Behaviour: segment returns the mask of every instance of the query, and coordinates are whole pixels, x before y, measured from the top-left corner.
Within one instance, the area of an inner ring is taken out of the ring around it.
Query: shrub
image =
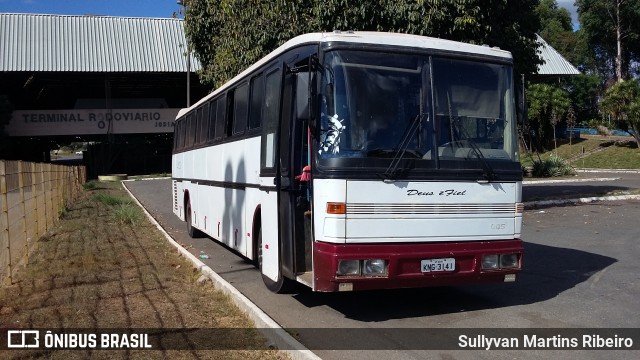
[[[598,125],[596,128],[597,131],[599,135],[607,136],[611,136],[612,133],[610,129],[607,127],[603,125]]]
[[[571,175],[575,175],[575,170],[563,159],[556,155],[551,155],[548,159],[542,160],[534,160],[532,168],[532,175],[535,177],[553,177]]]
[[[93,180],[92,180],[83,184],[84,189],[87,190],[93,190],[97,188],[98,186],[97,181]]]
[[[596,129],[599,126],[605,126],[605,128],[608,124],[605,120],[599,119],[589,119],[591,120],[581,122],[583,123],[580,124],[585,127],[590,128]]]

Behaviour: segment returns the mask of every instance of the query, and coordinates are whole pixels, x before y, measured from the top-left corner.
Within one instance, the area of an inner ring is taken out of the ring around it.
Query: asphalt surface
[[[435,351],[418,350],[407,342],[407,332],[398,329],[465,329],[536,328],[639,328],[640,298],[640,227],[640,201],[624,201],[573,206],[552,207],[525,211],[523,233],[525,252],[523,271],[515,283],[455,287],[324,294],[312,292],[303,288],[292,294],[273,294],[264,287],[259,273],[251,263],[211,239],[190,239],[185,232],[186,226],[171,211],[170,179],[158,180],[127,182],[127,186],[138,199],[174,239],[197,256],[208,255],[204,262],[323,359],[363,359],[378,358],[411,359],[435,358],[454,359],[500,359],[554,357],[597,359],[614,356],[611,352],[578,350],[478,351],[445,350]],[[553,197],[592,196],[614,190],[640,190],[640,174],[586,174],[587,177],[620,178],[616,180],[573,183],[526,185],[523,192],[524,200]],[[640,357],[640,351],[615,351],[615,358],[635,359]],[[332,350],[338,348],[364,348],[374,347],[394,350]]]
[[[527,202],[548,199],[567,199],[583,197],[605,196],[613,193],[624,192],[631,192],[640,190],[640,173],[615,173],[600,172],[596,173],[581,173],[578,179],[564,179],[560,181],[581,180],[578,182],[554,182],[539,184],[534,184],[528,183],[525,179],[523,190],[523,201]],[[616,179],[607,181],[599,181],[602,179]]]

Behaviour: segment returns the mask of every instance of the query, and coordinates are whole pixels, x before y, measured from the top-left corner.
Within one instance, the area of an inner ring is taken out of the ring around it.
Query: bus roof
[[[306,44],[336,42],[360,44],[384,45],[408,47],[483,55],[508,59],[513,59],[510,52],[494,47],[475,45],[449,40],[416,35],[400,33],[353,31],[336,31],[325,33],[311,33],[300,35],[289,40],[217,89],[193,105],[189,108],[181,109],[177,117],[181,116],[190,110],[195,108],[224,90],[237,81],[291,48]]]

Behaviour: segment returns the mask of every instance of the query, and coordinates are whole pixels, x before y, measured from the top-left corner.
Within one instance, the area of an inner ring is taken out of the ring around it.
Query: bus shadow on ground
[[[523,187],[522,197],[524,202],[553,199],[564,199],[588,197],[596,197],[612,195],[618,192],[637,190],[632,187],[608,185],[602,185],[539,185],[537,186],[531,185]]]
[[[387,290],[346,293],[314,293],[310,291],[301,292],[293,297],[308,307],[328,306],[341,313],[347,318],[367,322],[374,322],[397,319],[491,309],[537,303],[550,299],[584,282],[597,273],[617,262],[614,258],[573,249],[555,247],[524,242],[525,253],[523,270],[515,283],[483,284],[466,286]]]

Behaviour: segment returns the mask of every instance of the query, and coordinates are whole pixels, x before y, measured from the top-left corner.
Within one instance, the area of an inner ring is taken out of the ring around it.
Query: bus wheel
[[[192,238],[198,238],[203,237],[204,234],[199,230],[194,227],[192,223],[192,213],[191,209],[190,200],[187,200],[187,202],[185,208],[185,220],[187,225],[187,229],[188,235]]]
[[[263,250],[262,235],[261,227],[258,232],[258,240],[257,259],[258,267],[261,273],[262,278],[264,283],[269,290],[275,293],[286,293],[290,292],[294,289],[295,285],[294,281],[285,277],[281,274],[280,267],[280,263],[278,266],[278,280],[274,281],[268,277],[262,274],[263,258],[262,254]]]

